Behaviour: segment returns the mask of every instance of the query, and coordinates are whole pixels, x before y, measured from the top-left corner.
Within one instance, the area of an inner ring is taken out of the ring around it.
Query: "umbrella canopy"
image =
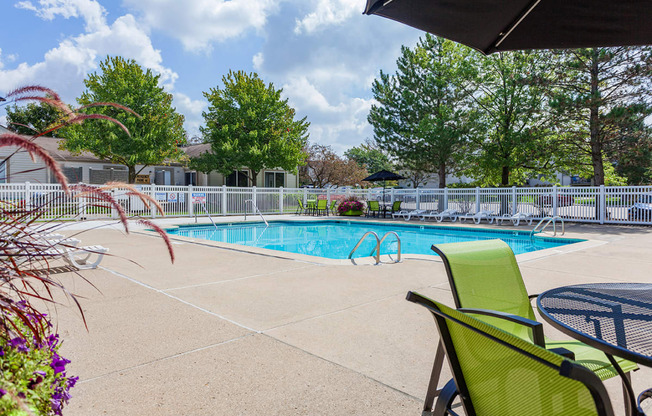
[[[652,44],[652,11],[649,0],[455,0],[368,0],[364,13],[379,15],[472,47],[486,54],[500,51],[530,49],[547,49],[645,45]]]
[[[386,170],[382,170],[375,173],[362,180],[365,181],[374,182],[381,181],[396,180],[405,179],[404,177],[395,173]]]

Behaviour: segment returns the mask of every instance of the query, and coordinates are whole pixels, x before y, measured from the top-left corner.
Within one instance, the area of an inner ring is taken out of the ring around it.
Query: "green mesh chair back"
[[[598,377],[586,368],[560,356],[512,335],[486,323],[415,293],[409,292],[406,299],[426,307],[434,316],[454,376],[453,394],[440,394],[433,415],[445,415],[455,396],[455,385],[467,415],[502,415],[554,416],[561,415],[586,416],[590,415],[611,416],[613,412],[606,390]]]
[[[297,199],[297,203],[298,203],[299,210],[303,211],[305,209],[303,203],[304,202],[300,199]]]
[[[457,308],[468,308],[496,310],[520,316],[532,320],[536,320],[523,280],[514,255],[509,246],[500,239],[433,245],[432,250],[439,254],[445,265],[455,303]],[[531,340],[531,331],[524,326],[506,321],[483,316],[482,320],[524,339]]]
[[[394,201],[391,208],[392,212],[396,212],[400,211],[401,207],[402,201]]]
[[[369,211],[378,211],[380,210],[380,206],[378,201],[373,201],[373,200],[367,202]]]
[[[330,211],[333,212],[335,211],[335,208],[337,204],[337,200],[332,200],[329,208]]]
[[[325,199],[319,199],[321,200],[317,200],[317,210],[320,211],[324,211],[327,209],[328,205],[328,201]]]

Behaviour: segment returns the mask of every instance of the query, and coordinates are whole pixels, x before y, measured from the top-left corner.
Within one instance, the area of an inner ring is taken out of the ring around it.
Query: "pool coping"
[[[246,253],[319,265],[345,265],[349,266],[362,265],[376,265],[374,257],[366,257],[350,259],[334,259],[243,245],[167,234],[173,244],[195,244]],[[606,241],[588,239],[577,237],[545,237],[550,238],[576,240],[585,240],[561,246],[515,255],[518,262],[527,262],[547,257],[586,249],[606,244]],[[390,221],[372,222],[365,220],[334,218],[306,218],[273,220],[269,223],[280,222],[322,222],[326,221],[337,222],[354,222],[385,225],[392,224],[414,227],[418,226],[418,223],[405,223],[397,221]],[[475,224],[468,224],[443,225],[428,223],[423,225],[432,228],[454,229],[475,228],[496,232],[497,234],[518,232],[520,235],[531,230],[520,230],[495,228],[488,224],[479,227]],[[402,260],[413,260],[441,262],[441,257],[430,255],[402,253]],[[384,254],[380,256],[382,262],[377,265],[397,264],[394,260],[395,255]],[[261,221],[254,222],[250,221],[233,221],[219,224],[254,224]],[[135,232],[147,235],[158,235],[154,230],[140,230]],[[164,231],[182,226],[192,227],[195,225],[181,224],[180,225],[164,227]],[[204,223],[195,226],[212,226]]]

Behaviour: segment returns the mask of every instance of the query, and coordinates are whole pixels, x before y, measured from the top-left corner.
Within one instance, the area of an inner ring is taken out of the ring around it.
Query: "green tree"
[[[574,146],[579,160],[586,160],[593,172],[594,185],[604,185],[606,177],[605,172],[605,162],[609,148],[618,148],[620,139],[630,140],[633,136],[622,135],[639,129],[641,119],[631,112],[631,108],[638,108],[637,113],[643,117],[651,104],[652,92],[650,81],[652,74],[652,47],[617,47],[565,50],[558,53],[557,73],[560,85],[552,93],[551,105],[557,123],[563,127],[563,136],[566,141]]]
[[[367,140],[357,147],[353,147],[344,152],[344,156],[357,162],[360,167],[364,168],[369,172],[374,173],[382,170],[393,171],[395,168],[388,155],[384,152],[374,143],[371,140]]]
[[[62,145],[74,153],[89,151],[101,159],[128,166],[129,182],[133,183],[138,173],[147,166],[161,164],[181,158],[183,154],[177,147],[185,143],[184,117],[176,112],[172,105],[172,95],[166,92],[159,84],[160,75],[154,75],[150,69],[145,70],[133,60],[126,60],[121,57],[108,57],[100,65],[100,72],[88,75],[84,82],[86,89],[77,101],[82,106],[94,103],[113,102],[129,108],[137,113],[140,117],[126,111],[110,106],[88,108],[94,112],[115,118],[129,130],[130,135],[113,123],[102,120],[92,120],[84,124],[67,129]],[[136,165],[144,165],[137,172]]]
[[[251,185],[255,185],[258,173],[265,168],[279,168],[290,171],[296,172],[299,165],[303,164],[306,156],[302,150],[307,143],[308,135],[307,130],[309,125],[305,117],[295,121],[295,110],[288,105],[288,100],[281,99],[282,89],[276,89],[272,83],[266,85],[256,73],[248,74],[242,71],[235,72],[230,71],[223,79],[224,88],[216,87],[203,94],[209,102],[209,110],[203,113],[206,126],[201,128],[205,141],[211,145],[211,150],[192,160],[190,165],[200,171],[207,173],[216,170],[227,176],[235,169],[247,167],[251,173],[249,180]]]
[[[467,130],[468,109],[465,105],[464,85],[472,68],[466,63],[471,50],[453,42],[426,34],[425,39],[421,39],[414,50],[403,47],[397,62],[398,69],[395,75],[391,76],[381,71],[379,78],[374,81],[372,91],[378,104],[372,106],[368,120],[373,127],[378,147],[387,152],[399,162],[399,167],[432,167],[438,174],[440,187],[446,187],[446,175],[455,171],[458,159],[464,147]]]
[[[64,121],[66,114],[60,109],[46,102],[39,101],[38,103],[30,103],[20,107],[15,104],[6,109],[8,129],[17,133],[31,136],[36,132],[45,132],[51,127]],[[54,132],[49,132],[44,135],[52,137]]]
[[[503,52],[489,56],[472,55],[478,72],[470,85],[471,106],[475,109],[474,132],[471,136],[472,151],[468,152],[465,174],[478,179],[480,184],[491,186],[505,186],[523,183],[528,178],[535,175],[550,173],[562,166],[563,155],[568,154],[568,149],[555,148],[554,141],[556,137],[551,128],[551,119],[547,111],[547,93],[554,78],[553,67],[549,53],[541,51],[520,51],[516,52]]]
[[[626,107],[615,107],[606,118],[618,122],[611,125],[610,129],[612,138],[607,141],[606,151],[608,161],[614,164],[616,173],[627,179],[627,185],[649,185],[652,181],[652,127],[645,124],[645,119],[652,114],[652,107],[636,104]]]

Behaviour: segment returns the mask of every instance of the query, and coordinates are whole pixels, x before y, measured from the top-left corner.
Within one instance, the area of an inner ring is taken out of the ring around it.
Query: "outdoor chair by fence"
[[[403,209],[405,210],[400,210],[399,212],[395,213],[392,214],[392,218],[396,219],[397,218],[401,217],[408,221],[413,217],[417,217],[417,216],[426,212],[426,210],[419,209],[417,210],[409,210]]]
[[[616,369],[611,365],[604,353],[575,340],[567,341],[554,341],[544,337],[543,327],[536,319],[530,300],[538,295],[528,295],[515,257],[509,246],[500,239],[433,245],[432,249],[442,258],[446,269],[455,305],[470,313],[482,315],[480,319],[522,339],[554,351],[560,351],[592,371],[602,380],[618,376]],[[439,348],[437,354],[440,355],[438,368],[433,368],[430,390],[436,391],[441,366],[443,350]],[[620,358],[615,359],[626,374],[638,368],[636,364]]]
[[[303,214],[306,210],[304,206],[303,202],[301,199],[297,199],[297,209],[295,213],[296,214]]]
[[[491,210],[481,210],[474,214],[466,214],[458,216],[460,222],[464,222],[464,220],[468,219],[472,220],[475,224],[479,224],[483,219],[487,221],[487,223],[492,223],[494,219],[495,212]]]
[[[425,219],[432,218],[438,221],[436,222],[441,222],[445,219],[450,219],[454,223],[457,219],[460,213],[455,209],[446,209],[440,213],[430,214],[425,214],[419,215],[420,220],[424,221]]]
[[[501,225],[505,221],[511,221],[513,225],[518,226],[521,221],[525,222],[529,225],[533,224],[532,223],[534,218],[532,213],[526,213],[518,212],[515,214],[504,214],[500,217],[498,217],[501,221]]]
[[[336,210],[337,200],[332,200],[329,208],[330,214],[335,215],[337,211]]]
[[[328,200],[324,199],[318,199],[316,203],[315,214],[318,215],[328,215]]]
[[[394,201],[392,204],[391,209],[391,213],[393,217],[394,213],[397,213],[401,211],[401,207],[402,201]]]
[[[563,415],[584,416],[613,416],[613,410],[606,389],[598,377],[583,366],[563,356],[554,353],[479,320],[458,310],[452,309],[416,293],[408,292],[407,299],[428,309],[433,315],[440,334],[440,342],[444,347],[453,376],[441,393],[433,410],[427,399],[422,415],[442,416],[459,414],[451,409],[454,399],[459,395],[465,414],[469,416],[523,416],[559,416]]]
[[[367,201],[367,209],[366,216],[368,217],[373,216],[377,216],[381,213],[381,209],[379,201],[370,200],[372,201]]]

